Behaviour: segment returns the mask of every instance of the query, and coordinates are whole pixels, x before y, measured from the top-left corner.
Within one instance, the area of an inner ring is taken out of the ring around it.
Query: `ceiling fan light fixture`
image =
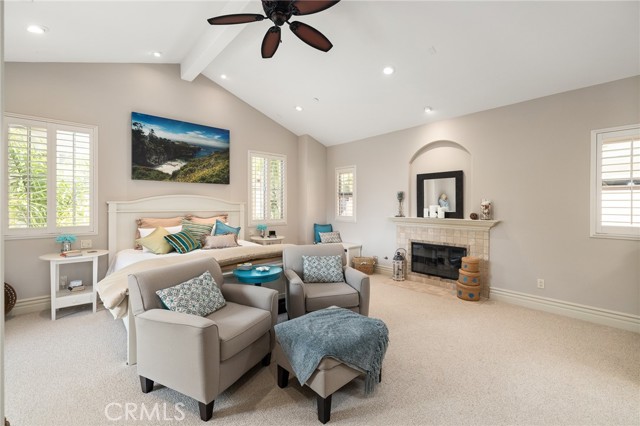
[[[44,26],[38,25],[30,25],[27,27],[27,31],[34,34],[43,34],[48,31],[48,28]]]
[[[383,73],[386,75],[392,75],[395,71],[394,67],[390,66],[387,66],[383,68]]]

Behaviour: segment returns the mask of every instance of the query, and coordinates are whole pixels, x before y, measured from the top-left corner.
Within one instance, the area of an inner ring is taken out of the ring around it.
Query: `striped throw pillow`
[[[196,239],[196,241],[202,242],[203,238],[208,235],[212,235],[213,224],[197,223],[188,219],[182,219],[182,230],[187,231]]]
[[[185,253],[201,248],[200,242],[195,239],[188,231],[182,231],[177,233],[168,235],[164,237],[171,246],[175,248],[178,253]]]

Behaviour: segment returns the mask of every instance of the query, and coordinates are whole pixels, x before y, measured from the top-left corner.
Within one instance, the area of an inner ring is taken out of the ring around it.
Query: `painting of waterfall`
[[[132,180],[147,180],[215,184],[229,184],[229,158],[230,136],[229,130],[149,115],[132,111]]]

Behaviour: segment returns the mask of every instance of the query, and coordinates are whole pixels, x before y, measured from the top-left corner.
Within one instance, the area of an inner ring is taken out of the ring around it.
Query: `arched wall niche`
[[[411,158],[409,165],[409,183],[410,193],[408,197],[409,203],[408,211],[404,213],[409,217],[417,217],[416,179],[418,174],[443,172],[461,170],[464,172],[463,186],[464,208],[464,218],[468,218],[469,214],[473,209],[471,197],[472,191],[472,184],[473,166],[471,153],[463,146],[457,142],[446,140],[438,140],[429,143],[420,148]]]

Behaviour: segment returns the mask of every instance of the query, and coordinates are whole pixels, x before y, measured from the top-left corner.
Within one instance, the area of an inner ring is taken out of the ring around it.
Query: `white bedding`
[[[164,257],[182,256],[185,258],[199,252],[204,251],[200,249],[188,253],[182,254],[174,251],[167,254],[158,255],[151,252],[145,252],[141,250],[136,250],[132,248],[119,251],[115,256],[108,269],[106,275],[107,276],[128,266],[145,260],[154,259],[161,257],[166,258]],[[258,244],[244,240],[238,240],[238,244],[243,247],[254,246],[261,246]],[[214,249],[217,250],[226,250],[224,249]]]

